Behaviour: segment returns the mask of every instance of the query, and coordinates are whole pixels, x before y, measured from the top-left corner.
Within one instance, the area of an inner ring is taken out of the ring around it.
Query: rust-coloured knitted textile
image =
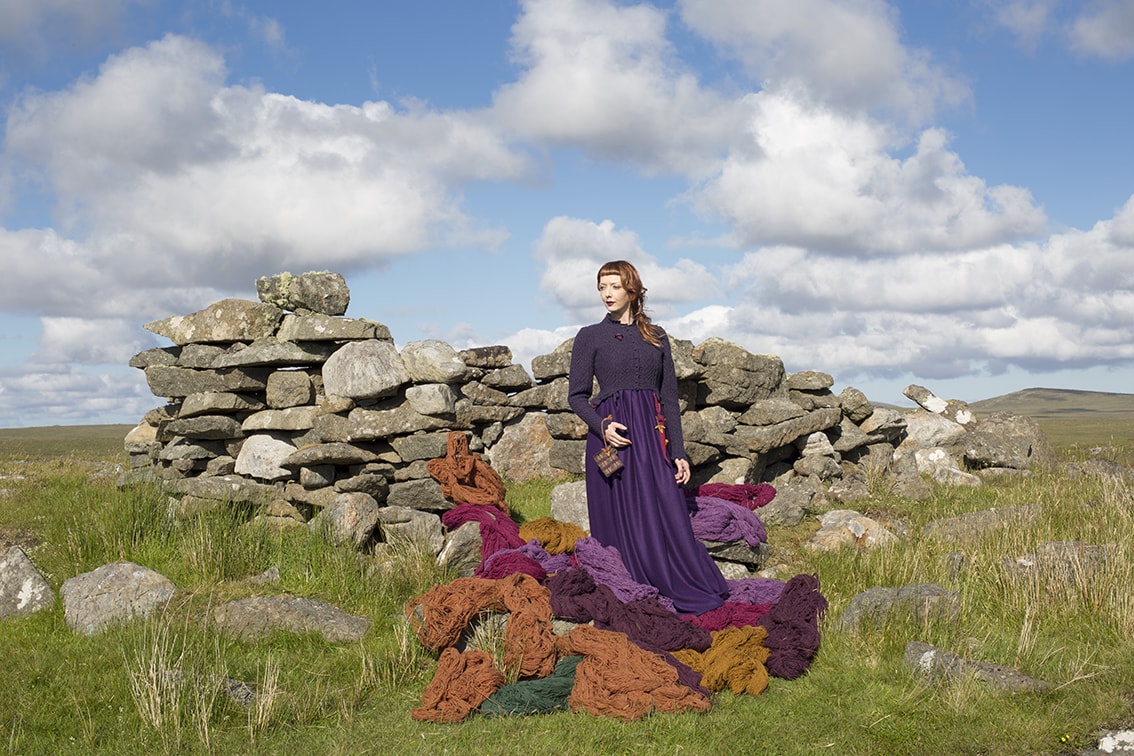
[[[493,657],[489,652],[473,650],[462,653],[453,648],[448,648],[442,652],[436,674],[424,693],[421,707],[411,710],[411,715],[414,719],[441,723],[462,721],[505,683],[505,676],[494,667]]]
[[[411,626],[424,646],[433,652],[453,646],[474,617],[483,612],[494,611],[511,613],[505,629],[505,665],[518,670],[521,677],[541,677],[551,674],[556,660],[549,594],[532,576],[516,573],[504,579],[459,578],[445,585],[439,585],[408,603],[406,610]]]
[[[575,684],[568,701],[572,711],[583,711],[600,716],[610,716],[629,721],[639,719],[656,710],[664,712],[708,711],[712,705],[707,697],[679,683],[676,669],[656,654],[645,651],[634,644],[622,633],[601,630],[585,625],[579,625],[557,640],[562,655],[578,654],[587,657],[577,666]]]
[[[702,685],[712,691],[720,691],[727,685],[733,694],[759,695],[768,687],[769,678],[765,663],[769,657],[769,649],[763,644],[768,634],[764,628],[747,626],[730,628],[714,632],[712,645],[703,653],[691,650],[674,651],[675,658],[702,673]]]
[[[521,538],[526,542],[534,538],[539,541],[549,554],[558,554],[574,552],[576,541],[587,536],[586,532],[578,525],[557,520],[551,517],[542,517],[521,526],[519,532]]]
[[[427,468],[431,476],[439,482],[444,496],[453,502],[495,506],[503,511],[509,512],[505,500],[505,487],[498,473],[478,454],[469,452],[468,436],[462,431],[452,431],[447,436],[447,456],[429,460]]]

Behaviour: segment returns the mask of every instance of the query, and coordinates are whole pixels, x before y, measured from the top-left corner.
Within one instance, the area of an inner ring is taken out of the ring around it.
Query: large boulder
[[[64,607],[65,622],[76,632],[86,635],[98,634],[112,624],[145,617],[165,606],[176,590],[174,584],[167,578],[152,570],[131,562],[118,562],[101,566],[95,570],[72,577],[64,582],[60,591]]]
[[[327,271],[320,272],[308,272],[298,275],[285,272],[272,276],[259,278],[255,283],[260,301],[279,308],[290,310],[307,310],[327,315],[336,316],[345,314],[349,305],[350,293],[344,278],[338,274]]]
[[[27,615],[51,607],[55,600],[55,594],[46,580],[20,546],[11,546],[0,558],[0,620],[13,616]]]
[[[323,381],[326,394],[358,399],[372,399],[390,396],[396,393],[399,388],[411,381],[411,377],[393,343],[377,339],[347,343],[327,359],[322,368]]]
[[[1038,424],[1032,419],[1004,412],[998,412],[985,419],[967,435],[964,445],[964,459],[968,466],[975,469],[992,468],[1007,468],[1025,470],[1041,467],[1053,467],[1056,463],[1056,455]]]
[[[223,299],[204,309],[187,315],[175,316],[145,324],[144,328],[158,335],[166,337],[176,344],[246,342],[274,335],[277,326],[284,313],[282,309],[273,305],[238,299]]]

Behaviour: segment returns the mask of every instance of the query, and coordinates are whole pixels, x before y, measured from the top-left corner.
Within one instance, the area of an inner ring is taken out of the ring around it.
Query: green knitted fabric
[[[512,715],[524,715],[544,713],[567,708],[567,699],[574,685],[576,668],[583,656],[569,656],[559,660],[550,676],[538,679],[524,680],[502,687],[481,704],[480,712],[487,717]]]

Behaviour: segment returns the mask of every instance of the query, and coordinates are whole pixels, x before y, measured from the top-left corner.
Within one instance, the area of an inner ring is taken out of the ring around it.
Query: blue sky
[[[906,403],[900,390],[916,382],[942,396],[973,401],[1033,386],[1128,392],[1134,372],[1134,148],[1134,0],[792,0],[683,0],[649,3],[567,0],[338,3],[126,0],[0,0],[0,263],[0,427],[134,422],[160,402],[126,363],[135,352],[168,343],[141,328],[148,321],[195,311],[227,296],[255,299],[255,278],[284,271],[333,270],[345,276],[353,294],[347,315],[383,321],[399,343],[438,337],[457,347],[507,343],[523,365],[602,316],[592,276],[606,259],[630,258],[644,274],[650,313],[674,335],[698,343],[713,335],[783,358],[788,371],[819,369],[883,402]]]

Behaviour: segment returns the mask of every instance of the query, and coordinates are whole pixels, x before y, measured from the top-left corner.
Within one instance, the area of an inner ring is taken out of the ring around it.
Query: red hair
[[[644,312],[646,289],[637,270],[631,263],[623,260],[605,262],[600,268],[595,279],[600,283],[603,276],[614,275],[619,276],[622,287],[630,297],[629,309],[632,320],[637,326],[644,340],[652,345],[657,347],[661,347],[660,336],[661,329],[652,324],[650,317]]]

